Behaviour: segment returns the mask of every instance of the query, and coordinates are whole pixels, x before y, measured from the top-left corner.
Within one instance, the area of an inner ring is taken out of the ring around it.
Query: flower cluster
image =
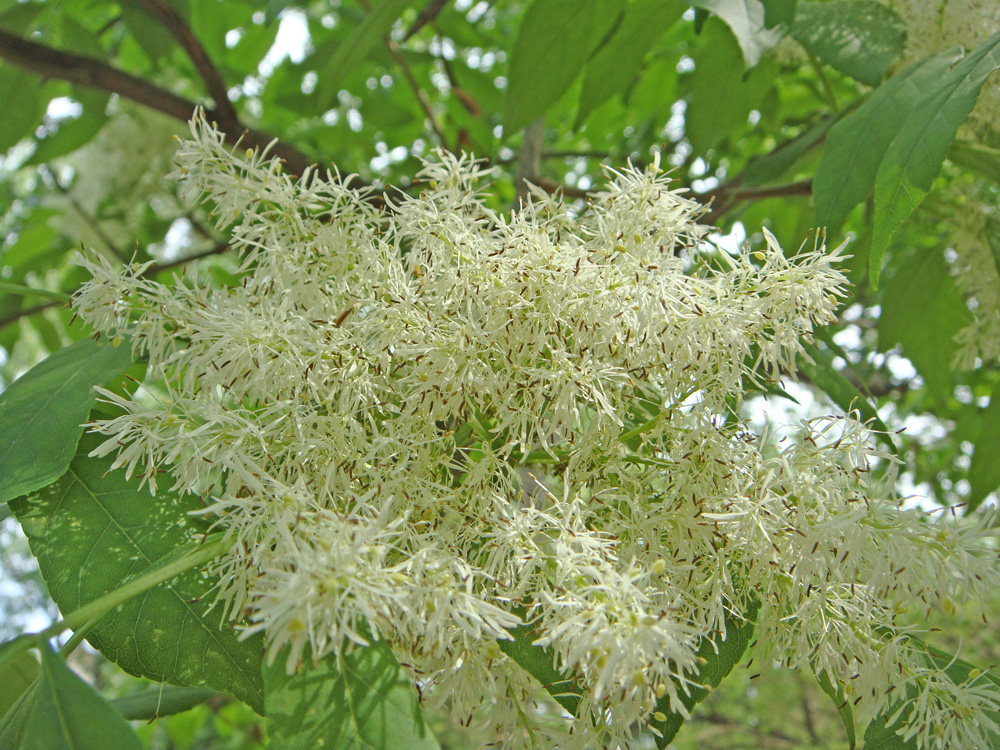
[[[955,340],[959,347],[955,355],[954,367],[958,369],[971,369],[1000,358],[1000,272],[996,250],[1000,245],[1000,226],[994,201],[984,199],[967,188],[957,184],[951,191],[956,199],[953,206],[947,206],[948,224],[953,229],[949,240],[956,255],[952,268],[958,287],[966,295],[973,320],[956,334]]]
[[[940,606],[998,585],[994,555],[982,546],[986,523],[957,530],[942,519],[899,509],[889,477],[873,479],[872,463],[890,459],[850,416],[809,423],[786,446],[750,433],[739,414],[744,393],[793,368],[804,338],[832,319],[845,279],[836,268],[840,252],[804,248],[789,258],[769,233],[761,250],[733,255],[704,245],[699,204],[672,190],[657,166],[611,173],[608,186],[582,209],[541,194],[511,216],[492,210],[477,189],[487,170],[464,156],[440,154],[420,173],[424,192],[377,207],[372,195],[313,172],[293,181],[264,153],[231,151],[199,114],[176,159],[187,193],[206,197],[243,258],[238,286],[210,286],[192,273],[167,286],[142,278],[142,266],[120,273],[97,259],[79,259],[94,277],[75,298],[76,312],[105,336],[129,337],[137,353],[148,355],[151,380],[130,399],[105,393],[124,413],[95,425],[108,439],[99,450],[156,489],[167,471],[178,490],[200,494],[234,543],[219,567],[221,600],[249,632],[262,631],[294,670],[307,648],[313,658],[384,638],[419,679],[426,701],[445,701],[462,723],[532,746],[593,747],[597,738],[627,747],[635,725],[662,720],[662,708],[686,714],[681,698],[699,678],[699,646],[756,613],[758,646],[768,658],[825,675],[871,717],[909,689],[931,696],[910,713],[914,726],[952,726],[948,711],[960,704],[967,736],[989,730],[996,699],[930,674],[897,620],[905,605]],[[580,707],[562,723],[524,711],[538,690],[504,645],[523,624],[576,692]]]
[[[993,0],[887,0],[879,1],[898,12],[906,25],[907,37],[905,51],[897,67],[902,68],[914,62],[944,50],[960,47],[967,51],[972,50],[1000,28],[1000,5]],[[988,83],[982,90],[964,128],[971,131],[970,136],[982,138],[986,142],[995,142],[1000,132],[997,123],[1000,118],[1000,87]]]

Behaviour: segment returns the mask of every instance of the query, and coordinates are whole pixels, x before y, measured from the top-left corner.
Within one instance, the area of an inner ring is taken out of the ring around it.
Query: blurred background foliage
[[[71,256],[82,244],[118,262],[156,260],[150,272],[162,281],[195,266],[221,284],[231,283],[236,263],[205,211],[182,202],[169,175],[175,140],[197,103],[233,138],[252,146],[278,139],[274,149],[294,174],[315,163],[388,196],[419,189],[420,159],[436,148],[471,152],[495,167],[490,201],[511,210],[529,182],[581,205],[613,169],[661,158],[679,184],[703,202],[716,239],[727,247],[760,243],[766,226],[792,255],[803,243],[849,241],[851,287],[840,321],[821,334],[799,372],[785,374],[785,392],[747,402],[748,411],[792,420],[809,413],[856,408],[890,432],[902,460],[900,490],[926,506],[963,503],[970,513],[1000,486],[1000,343],[1000,77],[990,75],[1000,60],[1000,4],[987,0],[367,0],[244,2],[240,0],[0,1],[0,388],[52,352],[88,334],[60,300],[84,280]],[[833,748],[846,742],[835,709],[819,688],[794,674],[755,667],[738,672],[708,699],[674,744],[680,748]],[[259,717],[236,701],[218,695],[194,708],[140,727],[149,748],[256,748],[265,742]],[[12,518],[0,530],[0,635],[7,638],[53,610]],[[998,632],[978,618],[997,603],[958,603],[962,625],[947,624],[946,641],[975,663],[995,663]],[[76,666],[114,698],[150,688],[87,651]],[[917,201],[886,219],[902,184]],[[442,747],[470,746],[440,724]]]

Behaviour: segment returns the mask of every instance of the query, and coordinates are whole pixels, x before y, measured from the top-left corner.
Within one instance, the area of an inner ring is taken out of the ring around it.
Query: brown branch
[[[16,311],[0,319],[0,329],[21,319],[65,303],[53,300]]]
[[[16,66],[45,77],[63,80],[86,87],[113,93],[180,120],[188,121],[197,107],[196,103],[130,74],[113,67],[100,60],[63,51],[28,40],[0,29],[0,58]],[[273,154],[283,160],[288,171],[293,174],[301,174],[314,161],[293,146],[279,141],[272,150]],[[238,141],[244,146],[263,149],[274,138],[252,128],[225,131],[227,141],[235,145]],[[219,119],[218,111],[208,108],[206,118],[210,121]]]
[[[390,35],[386,35],[383,40],[392,57],[402,72],[408,84],[425,114],[442,147],[447,148],[444,130],[436,114],[426,93],[414,75],[399,46]],[[359,0],[359,4],[366,14],[371,12],[371,7],[367,0]]]
[[[385,36],[385,44],[402,72],[431,125],[442,146],[448,148],[443,127],[437,115],[434,111],[428,96],[415,77],[398,44],[388,36]]]
[[[420,12],[412,25],[403,36],[402,41],[406,42],[426,25],[435,21],[437,17],[447,4],[449,0],[431,0]]]
[[[770,186],[754,186],[742,187],[738,181],[724,185],[704,193],[691,195],[694,199],[705,204],[712,203],[712,208],[705,216],[704,223],[713,224],[723,215],[733,208],[736,204],[747,201],[758,200],[776,197],[800,197],[810,195],[812,190],[812,178],[789,183]]]
[[[181,46],[195,67],[206,86],[207,93],[215,102],[215,115],[223,131],[240,132],[239,120],[234,107],[228,96],[228,89],[218,69],[214,66],[204,48],[185,21],[166,0],[132,0],[168,31]]]
[[[579,158],[594,159],[598,160],[611,159],[614,155],[609,152],[597,152],[574,150],[563,150],[561,151],[543,151],[540,158],[543,160],[552,159]],[[508,157],[489,160],[491,164],[500,165],[504,165],[517,162],[519,158],[518,154]]]
[[[543,177],[538,177],[536,181],[528,180],[546,192],[551,194],[558,193],[569,198],[589,200],[592,196],[592,190],[584,190],[559,183],[549,178]]]
[[[220,242],[210,249],[168,262],[152,264],[142,275],[144,279],[161,272],[169,270],[208,257],[220,254],[229,249],[228,243]],[[22,319],[60,305],[64,305],[67,303],[56,301],[49,301],[15,311],[0,319],[0,329],[1,329]]]

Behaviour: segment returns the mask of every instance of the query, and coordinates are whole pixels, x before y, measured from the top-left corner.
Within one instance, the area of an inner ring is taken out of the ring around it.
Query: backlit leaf
[[[886,279],[878,337],[879,347],[884,351],[901,344],[903,355],[909,359],[925,382],[930,393],[940,402],[950,395],[952,376],[951,364],[957,345],[954,340],[955,333],[971,321],[971,316],[940,252],[910,253],[899,261],[892,276]]]
[[[308,660],[296,674],[286,675],[285,661],[279,657],[273,665],[264,667],[268,729],[271,741],[284,750],[312,750],[318,747],[339,750],[436,750],[440,747],[425,723],[415,687],[403,671],[385,641],[379,641],[340,657],[332,654],[314,664]]]
[[[80,441],[79,451],[64,476],[47,487],[10,503],[21,524],[52,597],[63,613],[71,612],[147,571],[208,528],[207,520],[187,514],[202,507],[198,499],[160,491],[155,498],[139,488],[138,480],[126,480],[122,469],[111,471],[112,458],[90,458],[87,454],[102,442],[90,434]],[[206,686],[232,694],[260,712],[264,706],[259,661],[263,641],[258,637],[240,641],[219,607],[211,608],[213,582],[203,571],[191,570],[134,598],[101,619],[87,637],[91,644],[130,674],[179,685]]]
[[[813,192],[817,223],[832,232],[838,228],[853,208],[871,193],[883,156],[902,126],[929,86],[942,75],[960,54],[960,50],[952,49],[938,53],[910,66],[875,89],[856,111],[846,116],[832,127],[827,137],[822,157],[813,182]]]
[[[638,0],[628,5],[620,23],[609,40],[596,52],[587,64],[584,78],[576,124],[581,125],[593,109],[616,94],[621,94],[627,91],[642,68],[645,56],[662,33],[680,17],[685,8],[679,0]]]
[[[970,492],[966,500],[969,510],[975,509],[988,494],[1000,486],[1000,387],[996,387],[991,395],[989,404],[983,413],[982,426],[975,440],[975,448],[971,461],[968,478],[970,485]]]
[[[969,54],[932,85],[909,114],[881,162],[875,184],[874,236],[870,265],[870,273],[873,283],[877,285],[882,259],[892,235],[923,199],[939,171],[956,133],[971,111],[986,79],[1000,67],[1000,32],[997,32]]]
[[[738,41],[746,66],[752,68],[758,64],[763,53],[775,45],[782,38],[781,31],[767,27],[767,11],[764,3],[759,0],[690,0],[692,6],[714,13],[728,25]]]
[[[791,35],[809,52],[819,60],[869,86],[877,86],[891,65],[903,51],[906,38],[905,24],[896,12],[890,8],[873,0],[842,0],[838,2],[799,2]]]
[[[504,129],[508,134],[516,132],[541,115],[563,95],[582,69],[586,62],[617,24],[625,7],[625,0],[534,0],[526,10],[511,52],[508,87],[505,104]]]

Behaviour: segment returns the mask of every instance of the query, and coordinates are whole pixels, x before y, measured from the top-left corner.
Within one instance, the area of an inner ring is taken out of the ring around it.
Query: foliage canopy
[[[206,564],[225,548],[193,494],[163,494],[185,471],[181,454],[121,454],[132,478],[117,470],[80,425],[85,419],[114,420],[142,379],[156,392],[158,354],[198,331],[167,328],[164,341],[124,323],[128,312],[86,296],[91,273],[109,282],[126,262],[139,268],[120,298],[153,300],[161,312],[187,294],[176,273],[214,292],[208,307],[272,267],[248,251],[250,232],[232,228],[268,202],[217,185],[195,206],[171,178],[176,140],[200,105],[238,159],[246,148],[247,175],[260,166],[265,147],[291,176],[331,166],[365,218],[385,211],[414,223],[398,235],[408,274],[433,282],[433,261],[418,264],[422,216],[412,207],[462,171],[425,173],[425,157],[474,154],[489,186],[475,221],[515,227],[531,194],[555,247],[580,226],[599,238],[607,212],[596,191],[661,164],[687,193],[676,200],[727,248],[704,255],[705,268],[733,255],[751,264],[741,282],[756,295],[752,274],[812,263],[808,247],[850,240],[841,265],[849,285],[827,278],[825,294],[844,295],[838,319],[812,333],[812,323],[828,322],[826,305],[783,328],[791,355],[767,353],[767,340],[732,336],[742,378],[738,396],[721,389],[712,409],[752,424],[744,394],[787,406],[806,393],[803,416],[853,411],[880,431],[872,482],[887,480],[889,449],[901,458],[901,484],[937,503],[965,507],[951,534],[972,540],[987,523],[980,507],[1000,482],[1000,252],[997,183],[1000,178],[1000,10],[992,2],[897,0],[429,0],[326,0],[317,3],[180,0],[0,2],[0,210],[0,378],[0,497],[24,528],[51,595],[74,630],[129,674],[186,687],[164,700],[180,712],[217,689],[266,714],[272,741],[302,747],[324,738],[337,747],[437,746],[404,663],[385,643],[340,652],[290,676],[307,643],[268,619],[268,635],[294,648],[259,672],[262,634],[240,639],[228,620],[250,604],[230,589],[226,607],[213,605],[217,569]],[[701,699],[739,663],[756,634],[767,633],[770,602],[755,585],[727,590],[727,610],[675,665],[626,701],[656,698],[655,712],[635,709],[652,730],[638,739],[664,746]],[[73,676],[45,644],[37,666],[14,640],[0,649],[0,676],[39,672],[35,685],[4,699],[0,747],[35,747],[42,718],[64,701],[68,725],[45,746],[96,747],[109,736],[85,725],[96,715],[131,739],[105,700]],[[476,413],[437,411],[428,428],[452,432],[457,458],[441,484],[492,452],[539,475],[572,460],[546,441],[554,433],[573,447],[573,418],[598,424],[601,411],[561,417],[534,434],[479,403]],[[545,688],[541,725],[591,704],[583,683],[605,668],[547,634],[540,616],[520,625],[507,609],[490,622],[515,636],[493,642],[490,658],[509,659],[531,674],[526,690]],[[811,663],[839,712],[852,748],[926,748],[962,741],[950,720],[935,735],[904,700],[869,718],[850,681]],[[918,641],[908,629],[904,649],[918,666],[987,706],[979,741],[996,748],[997,678]],[[638,390],[606,412],[636,464],[662,462],[667,405]],[[320,323],[337,336],[373,309],[350,300],[385,292],[350,264],[327,269],[344,304]],[[955,573],[956,586],[927,606],[954,611],[990,575],[972,554]],[[621,229],[620,257],[595,261],[595,279],[649,241],[649,223],[631,237]],[[286,216],[341,228],[336,210],[277,202]],[[550,305],[560,260],[555,249],[545,263],[523,266],[547,281],[530,294]],[[205,490],[227,480],[197,473],[180,488]],[[333,633],[361,643],[372,634],[360,625]],[[670,404],[711,387],[673,387]],[[581,328],[572,350],[578,359],[592,343]],[[531,404],[515,402],[509,410],[527,422]],[[73,261],[81,243],[100,260]],[[401,378],[420,379],[420,366],[410,363]],[[74,295],[88,328],[66,303]],[[745,238],[757,256],[731,248]],[[352,228],[379,235],[366,218]],[[138,478],[161,486],[153,499]],[[908,698],[925,698],[915,677]],[[233,581],[234,557],[220,564]],[[606,486],[633,486],[616,474]],[[461,285],[449,275],[444,297]],[[168,713],[159,699],[147,715]]]

